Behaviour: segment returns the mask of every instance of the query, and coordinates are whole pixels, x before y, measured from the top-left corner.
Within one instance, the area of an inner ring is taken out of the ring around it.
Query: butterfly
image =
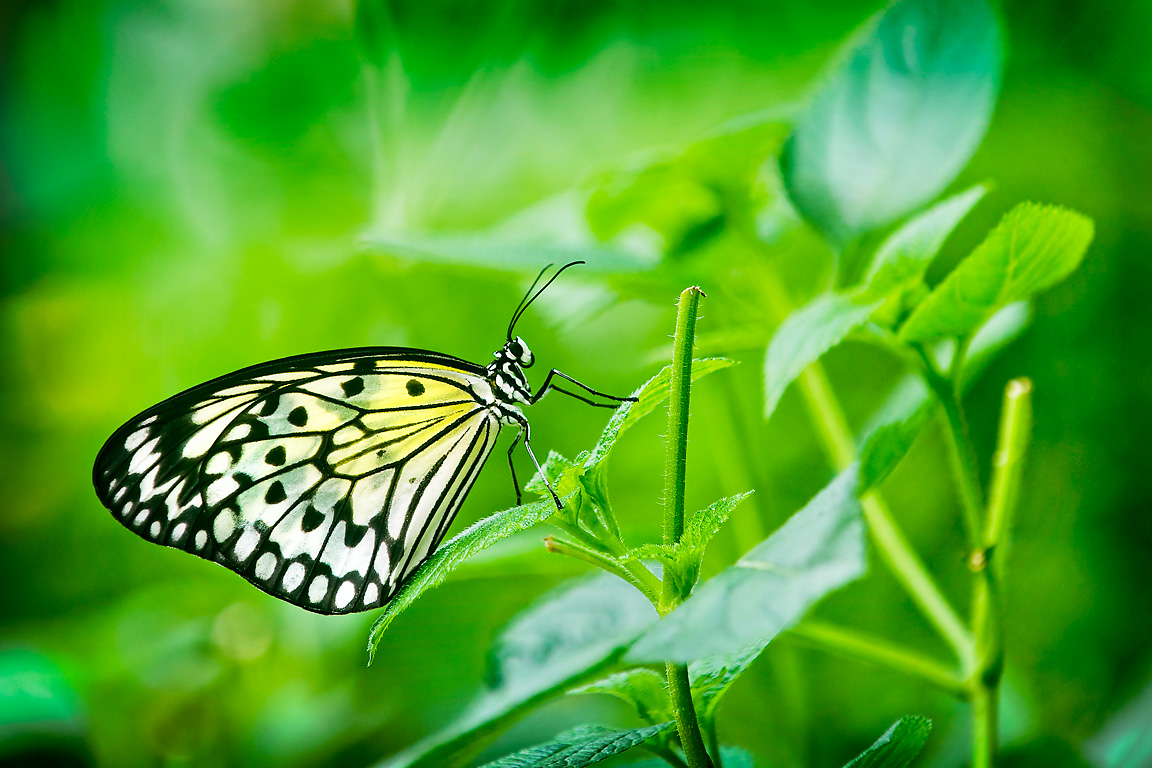
[[[602,408],[628,400],[598,392],[553,368],[534,393],[524,372],[535,363],[532,351],[513,329],[525,311],[571,263],[561,267],[536,291],[551,265],[542,270],[513,313],[504,344],[487,367],[433,351],[399,347],[366,347],[299,355],[251,366],[184,391],[139,414],[117,430],[99,452],[92,475],[97,495],[119,522],[143,538],[220,563],[269,594],[318,614],[362,612],[385,604],[440,543],[506,424],[518,428],[508,454],[518,504],[521,498],[511,455],[521,441],[541,477],[540,465],[532,451],[530,427],[522,409],[555,390]],[[560,509],[561,501],[549,485],[553,501]]]

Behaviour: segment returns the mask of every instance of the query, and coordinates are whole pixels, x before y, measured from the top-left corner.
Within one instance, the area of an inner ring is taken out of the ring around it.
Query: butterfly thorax
[[[486,378],[492,386],[494,394],[499,401],[506,404],[532,404],[532,392],[523,368],[530,367],[534,361],[533,354],[521,338],[517,337],[513,340],[509,340],[501,349],[494,353],[494,359],[486,368]]]

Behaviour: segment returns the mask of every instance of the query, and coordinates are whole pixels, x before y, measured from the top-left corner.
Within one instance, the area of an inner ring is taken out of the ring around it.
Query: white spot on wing
[[[153,538],[155,538],[160,535],[161,525],[159,521],[154,521],[150,527],[150,533]]]
[[[203,549],[207,542],[208,535],[206,530],[198,530],[195,536],[195,545],[197,549]]]
[[[249,528],[244,530],[235,545],[234,549],[237,559],[241,564],[245,563],[255,550],[260,542],[260,533],[253,528]]]
[[[221,451],[214,454],[205,465],[205,470],[207,474],[214,475],[222,475],[228,470],[232,463],[232,459],[230,455],[227,451]]]
[[[363,602],[366,606],[374,604],[377,600],[379,596],[379,589],[376,583],[372,582],[366,586],[363,598]]]
[[[226,441],[243,439],[249,435],[251,431],[251,424],[238,424],[228,431],[224,438]]]
[[[161,437],[157,436],[146,443],[134,453],[129,465],[128,470],[129,474],[141,474],[160,458],[160,454],[154,451]]]
[[[183,537],[187,529],[187,525],[185,523],[181,522],[174,527],[170,535],[171,541],[176,542],[180,541]]]
[[[318,603],[322,601],[326,596],[328,588],[328,577],[322,574],[314,578],[308,588],[308,597],[311,602]]]
[[[150,431],[149,429],[145,428],[136,431],[129,435],[124,444],[126,449],[129,451],[133,451],[141,445],[147,437]]]
[[[213,533],[216,540],[222,543],[230,537],[236,529],[237,521],[237,517],[234,511],[230,509],[223,509],[216,517],[213,524]]]
[[[301,585],[306,574],[306,568],[301,562],[293,562],[286,569],[282,578],[282,585],[285,592],[292,593],[296,591]]]
[[[277,560],[276,555],[272,552],[264,552],[258,559],[254,571],[256,577],[262,580],[268,580],[273,574],[277,564]]]
[[[349,605],[355,596],[356,590],[355,584],[351,581],[344,581],[339,587],[335,596],[335,605],[337,609],[342,609]]]
[[[231,475],[219,478],[208,486],[206,494],[207,504],[213,506],[239,489],[239,484]]]

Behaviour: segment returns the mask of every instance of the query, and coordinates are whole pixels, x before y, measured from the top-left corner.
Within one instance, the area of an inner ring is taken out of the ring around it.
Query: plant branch
[[[652,573],[641,565],[640,569],[647,573],[650,578],[644,579],[635,572],[612,558],[582,544],[552,536],[547,536],[544,541],[546,549],[552,553],[564,555],[581,560],[618,576],[633,585],[655,605],[659,602],[661,584]]]
[[[670,545],[678,543],[683,533],[685,500],[686,461],[692,354],[698,305],[703,292],[699,287],[690,287],[681,293],[678,304],[670,387],[664,498],[664,543]],[[666,667],[668,687],[681,744],[690,768],[712,768],[704,745],[691,694],[690,682],[686,665],[667,662]],[[665,567],[660,604],[661,614],[670,610],[686,596],[678,592],[670,569]]]
[[[928,384],[935,394],[942,407],[949,436],[949,453],[962,505],[965,526],[973,556],[977,556],[982,547],[983,494],[981,489],[974,451],[970,442],[956,383],[961,375],[955,371],[963,364],[962,352],[966,345],[961,344],[952,364],[953,378],[947,378],[937,369],[928,352],[922,347],[916,347],[923,363],[922,371]]]
[[[925,617],[952,649],[962,664],[970,664],[973,654],[973,642],[969,632],[893,518],[881,494],[874,490],[865,495],[861,500],[866,521],[873,539],[885,562]],[[853,434],[820,362],[815,362],[808,367],[798,379],[801,393],[817,428],[825,454],[833,467],[840,471],[851,465],[858,457]],[[768,267],[762,271],[766,297],[774,309],[778,321],[782,321],[793,309],[786,291],[774,269]],[[760,251],[764,247],[752,237],[753,246]]]
[[[976,644],[976,665],[970,683],[973,708],[973,768],[990,768],[998,745],[998,710],[999,688],[1003,667],[1002,577],[1004,570],[1004,541],[1010,528],[1019,493],[1020,478],[1031,430],[1031,382],[1027,379],[1016,379],[1009,382],[1005,390],[995,459],[990,504],[978,560],[972,562],[978,567],[973,600],[973,622]]]
[[[791,634],[832,651],[856,658],[880,664],[929,681],[951,694],[963,698],[967,691],[966,682],[960,675],[943,664],[920,653],[883,639],[872,637],[858,631],[813,620],[806,620],[790,630]]]

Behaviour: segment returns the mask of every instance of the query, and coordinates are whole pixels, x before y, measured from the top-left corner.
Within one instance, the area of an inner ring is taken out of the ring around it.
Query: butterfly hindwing
[[[237,572],[266,592],[318,613],[341,613],[381,606],[439,543],[495,442],[501,423],[485,405],[491,395],[481,367],[445,355],[399,348],[367,348],[300,356],[251,367],[188,390],[137,416],[108,439],[97,460],[93,478],[100,498],[123,524],[144,538],[214,560]]]

